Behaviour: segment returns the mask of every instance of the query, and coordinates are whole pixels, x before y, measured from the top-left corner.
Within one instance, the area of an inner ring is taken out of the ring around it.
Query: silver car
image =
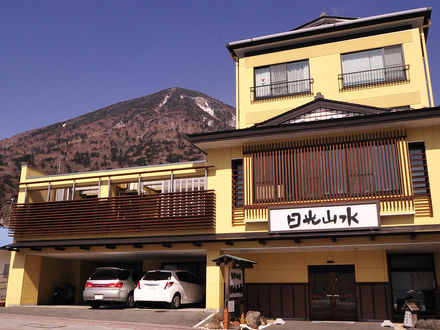
[[[99,308],[101,305],[114,303],[123,304],[127,307],[130,308],[134,307],[134,303],[133,292],[139,279],[141,278],[142,274],[141,272],[125,269],[109,267],[101,267],[96,269],[86,282],[83,294],[84,301],[89,304],[94,309]]]

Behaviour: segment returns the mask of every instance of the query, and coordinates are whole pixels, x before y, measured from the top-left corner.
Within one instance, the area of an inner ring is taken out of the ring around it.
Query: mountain
[[[204,159],[204,155],[187,141],[185,134],[223,130],[235,128],[235,108],[199,92],[181,88],[170,88],[153,94],[126,101],[120,102],[84,115],[48,126],[28,131],[0,141],[0,204],[2,208],[2,218],[4,222],[10,207],[4,202],[17,194],[21,164],[25,163],[49,174],[147,165]]]

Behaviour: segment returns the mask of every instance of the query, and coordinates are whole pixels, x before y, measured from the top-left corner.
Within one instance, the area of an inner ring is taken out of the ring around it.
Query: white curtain
[[[261,68],[255,69],[255,94],[256,98],[261,97],[269,96],[271,95],[270,91],[271,79],[271,72],[270,67],[264,67],[266,68]]]
[[[282,64],[273,65],[269,68],[271,68],[271,73],[272,93],[274,95],[286,95],[287,93],[287,83],[286,64],[284,63]]]
[[[403,65],[403,60],[401,46],[399,45],[400,46],[389,47],[384,49],[384,63],[386,67],[393,66],[398,66]]]
[[[342,72],[349,75],[344,76],[344,86],[356,85],[358,84],[372,82],[382,81],[386,78],[383,70],[376,70],[377,69],[384,69],[383,54],[383,49],[375,49],[377,50],[372,50],[342,55]],[[350,74],[348,73],[358,73],[356,74]],[[375,69],[376,71],[370,71]]]
[[[302,62],[287,63],[287,68],[288,90],[289,93],[295,93],[307,91],[310,91],[310,87],[309,78],[309,72],[308,61],[300,61]]]
[[[405,80],[406,77],[403,59],[401,46],[388,47],[384,49],[384,63],[386,68],[385,72],[387,81],[392,81]]]

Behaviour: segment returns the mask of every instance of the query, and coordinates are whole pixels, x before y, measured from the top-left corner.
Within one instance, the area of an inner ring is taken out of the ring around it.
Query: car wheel
[[[100,303],[98,302],[91,302],[90,305],[92,309],[98,309],[100,307]]]
[[[176,309],[180,308],[181,304],[181,298],[180,294],[176,293],[173,297],[171,302],[170,304],[171,308]]]
[[[127,308],[133,308],[135,305],[134,297],[133,292],[130,292],[127,298],[127,300],[125,306]]]

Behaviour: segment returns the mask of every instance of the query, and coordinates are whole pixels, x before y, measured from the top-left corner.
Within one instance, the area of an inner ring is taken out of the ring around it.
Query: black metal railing
[[[389,84],[398,83],[406,81],[409,81],[409,65],[403,65],[399,66],[395,66],[377,69],[341,74],[338,75],[339,85],[340,90],[357,88],[367,86]]]
[[[308,95],[312,93],[313,78],[309,78],[311,79],[307,79],[292,81],[280,82],[261,86],[251,87],[251,100],[260,100],[264,99],[295,95],[301,96],[302,95]]]

